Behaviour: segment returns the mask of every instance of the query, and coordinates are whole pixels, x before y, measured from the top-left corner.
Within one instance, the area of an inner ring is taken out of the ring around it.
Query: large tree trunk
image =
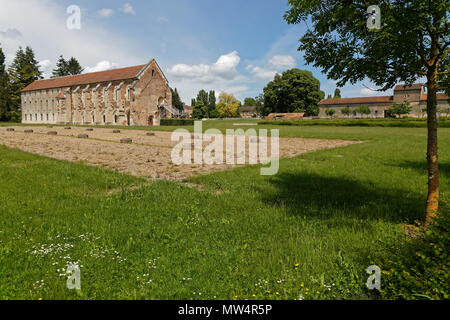
[[[431,222],[438,212],[439,202],[439,170],[438,157],[437,112],[437,73],[438,75],[437,65],[429,68],[427,75],[428,84],[427,109],[428,118],[427,122],[428,130],[428,143],[427,150],[428,172],[428,195],[426,209],[426,222],[427,224]]]

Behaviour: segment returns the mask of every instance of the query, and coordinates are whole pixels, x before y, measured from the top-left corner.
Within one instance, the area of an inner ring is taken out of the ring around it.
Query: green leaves
[[[52,76],[53,78],[58,77],[74,75],[81,74],[84,70],[79,63],[73,56],[69,60],[65,60],[63,56],[61,55],[57,63],[56,67],[57,68],[53,70],[53,74]]]
[[[39,63],[35,58],[33,50],[29,47],[24,50],[20,47],[13,62],[9,69],[8,106],[8,120],[16,121],[20,121],[21,116],[20,112],[21,90],[33,82],[42,78],[42,73],[39,69]]]
[[[367,12],[367,0],[348,1],[344,0],[336,1],[327,0],[323,1],[293,0],[288,2],[291,7],[284,17],[288,23],[312,22],[311,26],[301,39],[301,44],[299,49],[305,52],[305,59],[309,63],[324,70],[331,79],[339,81],[337,85],[342,86],[349,82],[354,83],[369,78],[378,86],[388,89],[400,81],[411,83],[423,75],[429,63],[443,61],[450,45],[448,31],[448,13],[450,9],[450,2],[446,0],[418,0],[374,1],[369,3],[380,6],[382,19],[382,30],[375,32],[371,32],[367,29],[366,22],[369,16]],[[434,57],[431,51],[432,43],[439,48]]]
[[[320,91],[320,82],[313,76],[311,72],[298,69],[292,69],[285,72],[281,76],[277,74],[272,82],[269,83],[264,89],[264,103],[263,112],[265,116],[271,113],[281,113],[306,112],[311,115],[318,115],[318,103],[323,96],[323,92]]]

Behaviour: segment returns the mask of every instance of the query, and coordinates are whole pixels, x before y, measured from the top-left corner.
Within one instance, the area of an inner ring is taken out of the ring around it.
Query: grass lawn
[[[383,252],[403,245],[406,237],[400,226],[422,219],[426,197],[426,128],[341,127],[321,126],[276,126],[268,125],[248,128],[280,129],[280,136],[364,140],[362,144],[305,154],[295,158],[281,160],[279,174],[271,177],[260,176],[258,165],[193,178],[188,182],[202,184],[199,189],[168,181],[158,181],[150,184],[140,179],[83,165],[49,159],[0,146],[0,299],[298,299],[357,299],[374,298],[365,287],[368,275],[364,271]],[[441,172],[441,199],[449,198],[450,150],[450,128],[440,128],[439,133]],[[63,270],[70,261],[81,264],[81,292],[68,291]],[[234,128],[237,121],[207,121],[203,127]],[[447,201],[443,201],[442,210],[449,210]],[[151,130],[168,130],[174,127],[160,127]]]

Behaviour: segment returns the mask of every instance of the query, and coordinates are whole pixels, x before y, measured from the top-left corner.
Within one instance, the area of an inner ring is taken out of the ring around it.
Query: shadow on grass
[[[427,175],[427,162],[425,161],[403,161],[403,162],[397,165],[398,167],[408,169],[413,169],[422,174]],[[445,163],[439,163],[439,171],[441,176],[444,176],[449,177],[450,175],[450,163],[443,162]]]
[[[330,219],[356,219],[381,220],[397,223],[403,222],[412,223],[416,220],[422,219],[425,199],[416,193],[412,194],[403,190],[393,189],[382,189],[369,183],[364,184],[360,182],[341,177],[328,177],[307,173],[283,173],[269,179],[270,184],[274,187],[270,190],[277,190],[271,193],[266,190],[260,190],[262,201],[270,205],[285,207],[291,214],[325,220]]]

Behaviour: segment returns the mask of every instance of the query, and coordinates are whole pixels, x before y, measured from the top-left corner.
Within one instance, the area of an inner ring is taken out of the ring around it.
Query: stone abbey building
[[[160,118],[173,118],[178,113],[172,106],[172,96],[168,81],[154,58],[148,64],[99,72],[90,73],[35,81],[22,90],[21,97],[22,123],[37,124],[68,124],[99,125],[151,125],[159,125]]]
[[[416,117],[422,117],[426,116],[426,112],[422,111],[427,108],[427,95],[423,84],[414,84],[410,85],[397,85],[394,89],[394,96],[382,96],[368,97],[352,98],[330,99],[324,99],[319,102],[319,116],[324,118],[327,117],[326,113],[326,109],[333,109],[336,111],[335,116],[344,117],[341,111],[344,107],[355,108],[362,106],[368,106],[372,112],[368,117],[377,118],[383,118],[387,116],[386,111],[388,109],[395,103],[401,103],[405,101],[409,101],[412,110],[409,116]],[[449,97],[442,93],[437,93],[437,109],[444,109],[449,108],[448,101]]]

